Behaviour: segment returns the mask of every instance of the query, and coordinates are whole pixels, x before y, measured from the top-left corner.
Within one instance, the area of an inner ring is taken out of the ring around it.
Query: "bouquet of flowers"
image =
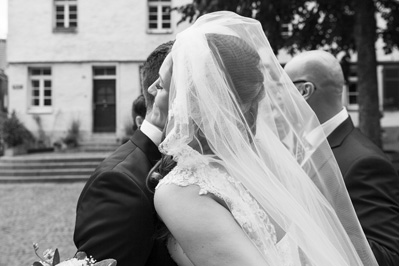
[[[87,257],[87,255],[83,252],[78,252],[74,258],[61,262],[60,261],[60,256],[57,248],[53,251],[54,250],[48,249],[43,252],[43,257],[39,256],[37,252],[39,248],[38,244],[34,242],[33,247],[36,255],[41,261],[35,261],[31,266],[116,266],[117,264],[116,260],[112,259],[108,259],[97,262],[91,257]]]

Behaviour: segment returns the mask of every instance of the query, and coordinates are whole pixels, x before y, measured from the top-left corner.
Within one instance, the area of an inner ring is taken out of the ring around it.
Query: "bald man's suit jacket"
[[[84,251],[98,261],[109,258],[117,259],[117,266],[135,266],[176,265],[169,256],[165,244],[154,238],[157,221],[153,200],[153,194],[147,190],[145,181],[148,173],[155,163],[162,156],[155,144],[141,131],[137,130],[129,141],[122,145],[99,165],[86,184],[79,198],[77,206],[74,239],[75,245],[79,251]]]
[[[358,130],[354,128],[351,118],[348,118],[337,128],[330,135],[328,139],[341,171],[350,196],[356,212],[369,243],[380,266],[399,266],[399,178],[392,164],[382,151]]]

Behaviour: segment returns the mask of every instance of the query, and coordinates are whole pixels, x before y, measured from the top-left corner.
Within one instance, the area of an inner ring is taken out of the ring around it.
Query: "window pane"
[[[52,91],[50,90],[44,90],[44,96],[51,96],[52,95]]]
[[[51,99],[45,99],[44,101],[44,105],[47,106],[51,106]]]
[[[115,103],[115,96],[113,95],[108,95],[107,98],[107,103],[112,104],[110,103]]]
[[[348,88],[350,93],[356,93],[357,91],[357,84],[353,83],[351,84],[349,84],[349,88]]]
[[[64,26],[64,22],[57,22],[56,25],[57,28],[63,28]]]
[[[69,10],[75,12],[77,11],[77,6],[73,5],[71,5],[70,7],[69,5]]]
[[[51,88],[51,81],[49,80],[45,80],[44,83],[44,87],[47,88]]]
[[[31,75],[41,75],[41,70],[39,69],[31,69]]]
[[[151,13],[155,13],[156,15],[157,11],[157,7],[156,6],[154,7],[155,6],[150,6],[149,9],[150,14]]]
[[[398,91],[399,89],[399,79],[397,80],[386,80],[385,83],[385,89],[391,91]]]
[[[150,23],[149,26],[150,29],[156,29],[157,27],[157,23]]]
[[[57,5],[56,8],[57,13],[60,12],[64,12],[64,6],[60,5]]]
[[[167,29],[171,28],[171,24],[169,23],[162,23],[162,27],[163,29]]]
[[[43,75],[51,75],[51,69],[47,68],[43,69]]]
[[[40,95],[40,91],[38,90],[33,90],[32,92],[32,96],[38,97]]]
[[[349,76],[351,76],[356,77],[357,75],[357,66],[355,65],[351,65],[350,68]]]
[[[115,75],[116,73],[116,69],[114,68],[107,68],[106,71],[106,75]]]
[[[63,20],[64,18],[64,14],[57,14],[56,17],[57,20]]]
[[[393,69],[385,68],[384,70],[385,78],[394,78],[399,79],[399,69]]]
[[[357,96],[351,95],[349,97],[349,104],[357,104]]]
[[[165,21],[169,22],[170,20],[170,14],[163,14],[162,16],[162,20]]]
[[[39,106],[39,99],[33,99],[32,101],[32,105],[35,106]]]
[[[157,19],[157,15],[150,15],[149,18],[150,21],[156,21]]]
[[[386,80],[384,86],[384,106],[387,107],[391,107],[389,108],[395,107],[399,108],[399,80],[395,81],[392,81]]]
[[[94,71],[94,75],[104,75],[105,73],[105,72],[104,68],[95,68],[93,69]]]
[[[162,12],[165,13],[170,13],[170,7],[168,6],[163,6],[162,8]]]
[[[68,26],[73,27],[77,27],[77,22],[70,22],[70,25]]]
[[[387,97],[389,98],[384,98],[384,108],[387,109],[393,110],[394,109],[399,109],[399,101],[398,97]]]
[[[72,21],[72,19],[77,19],[77,14],[70,14],[69,17]]]
[[[39,80],[32,80],[32,87],[35,88],[39,88]]]

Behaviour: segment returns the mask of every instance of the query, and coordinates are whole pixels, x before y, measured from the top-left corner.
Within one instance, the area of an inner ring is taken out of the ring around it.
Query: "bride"
[[[167,240],[169,252],[179,265],[293,265],[332,266],[377,265],[357,219],[337,165],[316,117],[282,69],[273,53],[259,23],[255,20],[224,11],[202,16],[189,28],[178,35],[171,51],[161,68],[159,80],[148,90],[156,96],[154,108],[169,110],[164,140],[159,149],[166,155],[172,156],[177,165],[157,185],[154,199],[157,212],[170,233]]]

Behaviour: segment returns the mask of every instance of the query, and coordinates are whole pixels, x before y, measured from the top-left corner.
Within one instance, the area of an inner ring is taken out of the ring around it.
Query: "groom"
[[[136,130],[131,139],[121,146],[99,165],[86,184],[78,199],[74,237],[74,241],[78,251],[83,251],[98,261],[109,258],[116,259],[118,266],[128,266],[133,265],[137,266],[176,265],[170,257],[166,248],[165,243],[156,239],[156,228],[158,220],[153,203],[153,194],[146,188],[146,178],[149,171],[161,157],[158,146],[161,141],[164,123],[153,112],[154,97],[148,93],[147,89],[158,77],[159,68],[172,47],[173,41],[158,46],[149,56],[142,69],[142,89],[146,99],[147,111],[145,119],[140,128]]]
[[[344,78],[341,67],[337,59],[329,53],[322,51],[308,51],[297,56],[287,63],[284,69],[316,114],[324,130],[340,169],[353,204],[361,225],[379,265],[390,266],[399,266],[399,178],[392,164],[381,150],[359,131],[355,129],[351,119],[342,104],[342,92],[344,84]]]

